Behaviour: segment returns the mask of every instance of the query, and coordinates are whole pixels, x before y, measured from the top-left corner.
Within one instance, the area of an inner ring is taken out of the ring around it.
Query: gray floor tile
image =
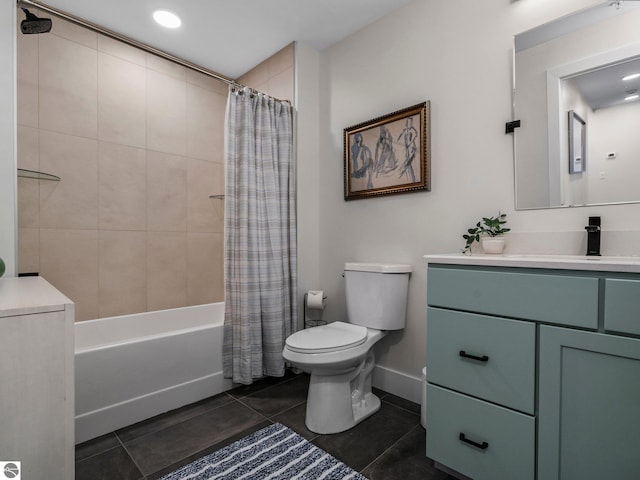
[[[240,399],[239,400],[263,415],[270,417],[281,413],[297,405],[306,401],[309,381],[309,376],[305,374],[301,374],[292,379],[258,391]]]
[[[110,449],[121,446],[120,442],[114,433],[112,432],[82,443],[75,446],[75,460],[79,461]]]
[[[193,454],[171,465],[151,474],[147,475],[146,480],[155,480],[182,467],[207,455],[225,447],[228,445],[272,424],[272,421],[265,420],[265,421],[252,426],[213,445],[199,452]]]
[[[378,389],[374,392],[383,400],[381,410],[349,431],[333,435],[317,435],[305,427],[306,401],[309,378],[307,374],[297,375],[289,374],[283,379],[265,379],[250,387],[243,387],[161,415],[77,446],[76,451],[77,480],[107,478],[111,480],[154,480],[225,446],[274,422],[282,423],[356,470],[360,471],[371,480],[401,479],[452,480],[446,474],[435,469],[431,461],[424,456],[425,440],[424,430],[419,426],[419,406]]]
[[[186,458],[228,438],[265,420],[265,418],[235,400],[228,404],[147,435],[123,443],[136,463],[145,475],[150,474]]]
[[[362,474],[370,480],[446,480],[451,478],[445,473],[435,468],[432,461],[425,456],[426,441],[425,430],[420,426],[416,426],[390,449],[363,470]]]
[[[75,475],[76,480],[138,480],[143,478],[141,473],[122,446],[119,446],[77,462],[76,463]]]
[[[419,415],[421,412],[421,406],[411,401],[407,400],[395,395],[386,393],[381,399],[383,401],[394,405]]]
[[[312,440],[318,436],[318,434],[309,430],[305,425],[306,407],[306,402],[294,407],[278,415],[271,417],[272,420],[290,428],[307,440]]]
[[[266,377],[256,380],[251,385],[241,385],[235,384],[238,386],[227,392],[235,398],[241,398],[277,384],[295,377],[297,375],[287,369],[283,377]]]
[[[116,431],[117,435],[123,442],[127,442],[139,437],[150,434],[168,427],[179,423],[234,401],[234,398],[224,393],[217,395],[153,417]]]
[[[376,413],[348,431],[331,435],[322,435],[313,440],[313,443],[334,456],[355,470],[360,471],[375,460],[419,423],[419,416],[389,404],[382,403],[381,409]]]

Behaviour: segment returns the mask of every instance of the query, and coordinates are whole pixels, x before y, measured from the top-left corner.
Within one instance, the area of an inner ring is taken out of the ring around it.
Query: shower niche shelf
[[[18,168],[17,171],[17,176],[24,178],[29,178],[41,180],[61,181],[60,177],[52,174],[30,170]]]

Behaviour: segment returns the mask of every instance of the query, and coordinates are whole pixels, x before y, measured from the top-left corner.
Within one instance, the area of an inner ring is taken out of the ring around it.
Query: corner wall
[[[0,2],[0,171],[0,255],[6,266],[5,276],[16,276],[16,231],[17,227],[16,186],[16,109],[15,105],[16,91],[16,58],[15,33],[16,2]]]

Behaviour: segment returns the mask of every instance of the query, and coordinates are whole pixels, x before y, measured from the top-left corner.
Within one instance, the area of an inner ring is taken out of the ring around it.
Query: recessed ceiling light
[[[640,98],[640,95],[638,94],[633,94],[626,97],[625,96],[625,101],[630,101],[635,100],[639,98]]]
[[[640,73],[633,73],[622,78],[623,81],[628,81],[639,78],[640,77]]]
[[[171,12],[164,10],[158,10],[153,13],[153,17],[156,22],[161,25],[168,28],[177,28],[181,25],[181,21],[179,17],[175,14]]]

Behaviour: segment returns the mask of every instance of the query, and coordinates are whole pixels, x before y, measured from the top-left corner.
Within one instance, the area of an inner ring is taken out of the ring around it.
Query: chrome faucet
[[[585,228],[587,231],[587,256],[600,256],[601,228],[601,217],[597,216],[598,217],[589,217],[589,223]]]

